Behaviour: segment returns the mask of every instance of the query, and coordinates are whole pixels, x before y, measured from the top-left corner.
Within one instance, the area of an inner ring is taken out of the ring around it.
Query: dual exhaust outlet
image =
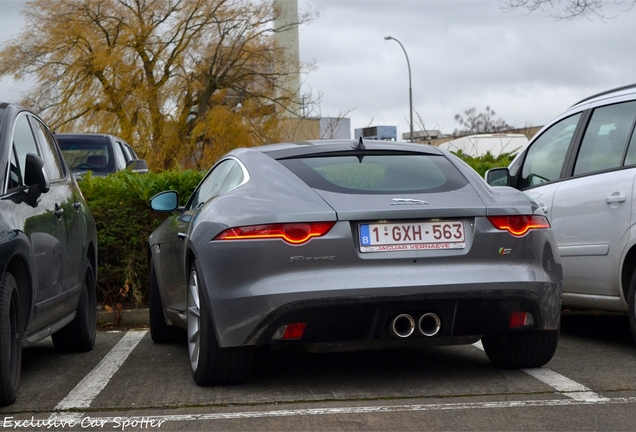
[[[417,320],[409,314],[399,314],[390,321],[389,330],[392,335],[399,338],[406,338],[411,336],[415,331],[416,327],[421,334],[427,337],[431,337],[437,334],[441,327],[441,320],[437,314],[430,312],[417,317]]]

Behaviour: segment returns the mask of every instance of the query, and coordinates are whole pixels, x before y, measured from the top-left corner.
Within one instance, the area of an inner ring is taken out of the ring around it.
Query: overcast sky
[[[397,42],[383,39],[389,34],[404,45],[410,61],[414,110],[424,119],[426,129],[437,129],[450,134],[459,126],[453,117],[474,106],[480,113],[489,105],[506,122],[517,127],[542,125],[582,98],[606,89],[636,82],[636,37],[632,36],[636,23],[636,10],[626,11],[627,5],[609,4],[604,12],[613,19],[592,19],[556,20],[544,13],[503,12],[497,0],[298,0],[301,11],[309,7],[321,10],[320,18],[300,28],[300,55],[302,61],[315,61],[318,69],[302,77],[304,91],[322,95],[319,109],[322,116],[337,116],[348,111],[352,129],[372,125],[396,125],[399,133],[408,132],[409,105],[408,90],[409,85],[406,57]],[[23,30],[18,10],[25,0],[0,0],[0,44]],[[17,100],[27,85],[0,79],[0,99]]]

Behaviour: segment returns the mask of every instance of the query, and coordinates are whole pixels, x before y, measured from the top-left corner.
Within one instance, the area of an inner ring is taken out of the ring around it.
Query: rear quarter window
[[[457,189],[466,185],[467,181],[463,176],[444,156],[438,155],[410,154],[346,154],[342,155],[322,155],[278,160],[310,187],[334,192],[371,194],[375,193],[412,192],[443,192]]]

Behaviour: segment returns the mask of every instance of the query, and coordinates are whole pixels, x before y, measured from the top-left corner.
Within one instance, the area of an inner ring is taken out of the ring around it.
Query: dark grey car
[[[25,108],[14,104],[0,103],[0,401],[0,405],[7,405],[15,400],[19,384],[22,347],[30,345],[48,336],[52,336],[55,347],[64,351],[88,351],[94,346],[96,328],[96,303],[95,284],[97,268],[97,243],[95,223],[74,178],[64,161],[55,140],[42,120]]]
[[[150,235],[150,323],[152,339],[159,344],[179,338],[179,328],[186,329],[191,365],[195,380],[199,385],[236,384],[247,379],[253,347],[300,344],[314,352],[475,343],[481,338],[487,355],[495,365],[508,368],[533,367],[547,363],[555,352],[559,333],[562,270],[552,231],[540,207],[513,188],[490,188],[478,174],[454,155],[430,146],[378,141],[347,140],[280,144],[232,151],[215,164],[184,206],[178,209],[176,192],[166,191],[150,200],[154,210],[176,212]]]

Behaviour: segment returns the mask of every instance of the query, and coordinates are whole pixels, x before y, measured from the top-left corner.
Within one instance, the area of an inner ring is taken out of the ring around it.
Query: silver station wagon
[[[548,217],[556,236],[558,249],[563,265],[563,305],[567,307],[629,312],[632,333],[636,339],[636,241],[634,185],[636,178],[636,136],[634,132],[636,121],[636,85],[630,85],[595,95],[578,102],[542,129],[523,152],[519,154],[509,167],[490,170],[485,177],[491,185],[507,185],[519,189],[535,200]]]

